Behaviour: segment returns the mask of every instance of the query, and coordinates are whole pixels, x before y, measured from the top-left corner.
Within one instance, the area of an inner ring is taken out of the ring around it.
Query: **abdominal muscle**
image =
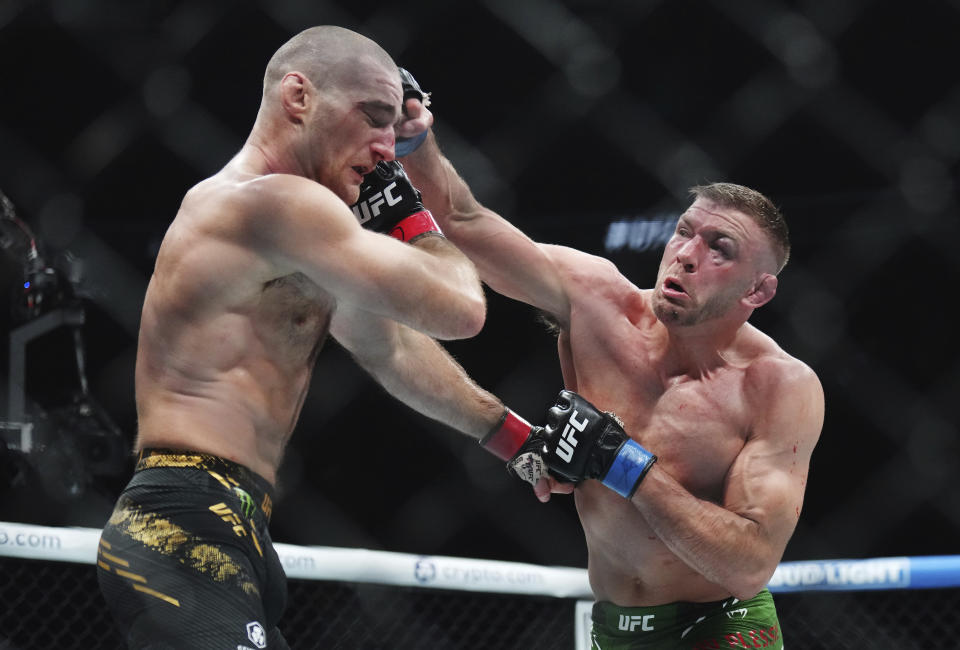
[[[289,436],[301,403],[264,406],[261,388],[249,389],[227,377],[212,381],[196,382],[197,389],[171,389],[149,379],[138,380],[138,449],[155,447],[195,451],[215,455],[242,465],[273,483]],[[275,416],[268,415],[278,411]]]
[[[724,599],[730,595],[722,587],[708,581],[669,550],[630,503],[597,481],[585,481],[575,490],[575,500],[585,534],[588,551],[588,570],[591,587],[597,600],[612,602],[620,606],[651,606],[675,602],[705,602]]]
[[[174,309],[161,292],[148,291],[141,326],[136,373],[136,388],[138,419],[138,449],[156,447],[196,451],[216,455],[244,466],[274,484],[284,450],[302,408],[317,353],[327,333],[332,304],[317,293],[306,297],[302,282],[271,282],[261,289],[258,296],[230,310],[213,309],[209,315]]]

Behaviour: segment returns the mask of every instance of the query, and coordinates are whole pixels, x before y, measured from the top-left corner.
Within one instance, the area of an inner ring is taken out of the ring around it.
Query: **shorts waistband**
[[[266,479],[244,466],[229,460],[209,454],[185,450],[154,448],[146,448],[139,452],[135,469],[135,473],[154,468],[185,468],[199,470],[205,472],[224,487],[237,495],[249,510],[245,513],[248,517],[255,508],[259,508],[269,522],[271,516],[274,498],[274,488]]]
[[[624,620],[628,621],[630,630],[643,629],[644,625],[655,619],[659,629],[675,625],[680,625],[703,616],[708,616],[747,605],[755,606],[769,604],[772,608],[773,602],[769,590],[764,589],[751,599],[744,602],[732,597],[723,600],[699,603],[693,602],[677,602],[654,606],[632,607],[622,607],[606,601],[595,602],[592,608],[592,619],[594,623],[614,629],[624,629]]]

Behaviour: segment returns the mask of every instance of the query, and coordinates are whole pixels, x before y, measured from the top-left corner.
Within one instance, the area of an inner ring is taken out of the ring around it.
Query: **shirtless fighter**
[[[305,398],[314,362],[329,332],[391,393],[423,413],[477,438],[504,429],[524,438],[531,430],[492,396],[478,389],[432,338],[466,338],[479,332],[485,317],[484,295],[472,263],[443,237],[394,159],[395,138],[416,142],[433,119],[418,97],[403,97],[414,86],[379,45],[349,30],[327,26],[307,29],[279,48],[267,65],[260,109],[247,142],[224,168],[188,191],[164,238],[144,301],[136,368],[139,458],[133,478],[120,496],[100,539],[97,569],[101,590],[130,647],[160,649],[287,648],[277,624],[286,603],[286,579],[268,532],[277,469]],[[366,218],[362,228],[348,206],[356,201],[364,184]]]
[[[481,205],[438,148],[432,133],[419,149],[404,159],[404,166],[447,236],[477,264],[482,280],[495,291],[541,309],[559,323],[558,354],[566,388],[549,414],[545,433],[524,442],[524,449],[538,452],[555,476],[575,483],[575,500],[587,542],[589,579],[596,598],[593,613],[593,648],[660,648],[783,647],[773,600],[765,586],[780,560],[800,514],[811,455],[820,434],[824,410],[823,390],[814,372],[746,321],[753,311],[773,298],[790,250],[787,227],[778,209],[762,194],[742,186],[720,183],[693,188],[694,201],[680,218],[663,254],[655,288],[638,289],[608,260],[565,247],[534,242],[506,220]],[[551,480],[554,491],[569,492],[571,484]],[[536,489],[541,500],[549,499],[544,479]]]

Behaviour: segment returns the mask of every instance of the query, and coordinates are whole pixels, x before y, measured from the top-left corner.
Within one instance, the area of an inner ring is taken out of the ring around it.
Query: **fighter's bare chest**
[[[278,278],[264,284],[257,304],[255,317],[261,338],[295,355],[306,353],[312,355],[327,333],[333,306],[330,297],[302,274],[295,273],[290,275]]]
[[[749,425],[736,379],[713,377],[709,379],[685,380],[667,388],[659,398],[645,403],[640,399],[632,414],[634,421],[633,436],[659,457],[659,462],[683,485],[694,494],[709,499],[719,498],[721,486],[730,467],[745,443],[749,430]]]
[[[740,368],[722,367],[692,376],[664,376],[643,346],[622,347],[617,353],[600,346],[587,353],[573,354],[577,367],[578,388],[583,394],[606,410],[612,410],[620,417],[628,434],[658,456],[658,463],[695,495],[712,500],[719,499],[723,481],[731,465],[744,444],[751,428],[743,390],[744,372]]]

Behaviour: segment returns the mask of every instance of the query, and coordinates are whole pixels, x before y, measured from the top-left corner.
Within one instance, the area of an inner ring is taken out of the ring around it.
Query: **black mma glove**
[[[430,93],[424,93],[418,83],[409,71],[401,67],[398,67],[402,83],[403,99],[404,107],[407,100],[412,98],[418,100],[425,106],[430,106]],[[417,149],[427,137],[427,131],[425,130],[419,134],[406,138],[398,138],[395,145],[395,156],[398,158],[408,155]]]
[[[385,162],[381,160],[372,171],[365,175],[361,184],[358,201],[351,208],[362,226],[367,229],[390,235],[402,241],[410,242],[422,235],[430,233],[442,235],[442,231],[430,213],[421,202],[421,193],[413,187],[401,164],[396,161]]]
[[[547,441],[542,427],[534,427],[507,408],[499,423],[479,442],[482,447],[507,462],[507,469],[534,487],[546,471],[542,458],[547,451]]]
[[[571,391],[564,390],[560,392],[555,404],[548,412],[544,429],[549,448],[542,458],[554,476],[573,482],[579,482],[585,479],[598,479],[606,486],[626,498],[632,497],[640,482],[657,458],[628,436],[614,415],[600,411],[583,397]]]

